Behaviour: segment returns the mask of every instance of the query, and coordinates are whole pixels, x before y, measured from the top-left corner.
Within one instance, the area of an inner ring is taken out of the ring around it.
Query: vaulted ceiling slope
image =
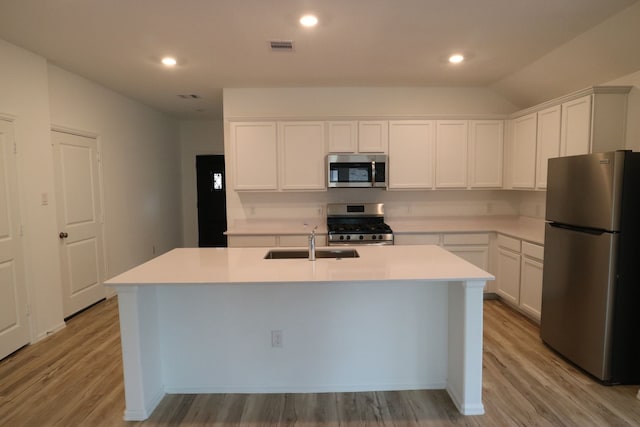
[[[636,0],[365,0],[56,0],[0,0],[0,38],[38,54],[59,66],[180,118],[221,118],[221,88],[230,87],[383,86],[430,86],[491,87],[522,108],[567,92],[633,72],[640,68],[640,52],[634,44],[640,37],[640,3]],[[270,40],[293,40],[295,51],[288,53],[270,51]],[[309,12],[317,14],[320,23],[312,29],[300,27],[298,17]],[[455,67],[445,60],[453,52],[462,52],[468,59]],[[165,55],[174,55],[179,63],[172,69],[163,68],[158,61]]]

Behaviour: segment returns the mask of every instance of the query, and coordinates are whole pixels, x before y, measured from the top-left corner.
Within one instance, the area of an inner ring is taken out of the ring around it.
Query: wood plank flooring
[[[301,394],[249,394],[167,395],[149,419],[143,422],[123,422],[124,399],[117,304],[117,298],[112,298],[71,319],[64,330],[34,345],[24,348],[0,362],[0,426],[303,426],[640,426],[640,400],[636,400],[637,386],[603,387],[558,357],[540,342],[537,326],[498,301],[485,301],[484,316],[483,399],[486,415],[465,417],[458,413],[445,391],[419,391]]]

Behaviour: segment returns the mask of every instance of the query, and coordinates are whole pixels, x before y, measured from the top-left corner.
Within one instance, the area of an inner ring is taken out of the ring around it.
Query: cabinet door
[[[486,271],[488,267],[488,258],[489,250],[488,246],[444,246],[445,249],[465,260],[478,267]]]
[[[440,245],[441,238],[439,234],[432,234],[419,233],[415,234],[394,234],[394,245]]]
[[[326,190],[325,167],[326,148],[324,133],[324,122],[278,122],[278,135],[280,168],[280,188],[284,190]]]
[[[354,153],[357,151],[358,133],[358,125],[357,121],[331,121],[327,123],[329,144],[329,153]]]
[[[234,185],[234,190],[277,190],[278,186],[277,175],[277,150],[276,127],[275,122],[238,122],[230,124],[230,131]]]
[[[433,121],[391,121],[389,125],[389,189],[406,189],[433,188],[434,162],[434,149],[435,127]]]
[[[498,253],[496,279],[497,285],[497,293],[506,300],[516,305],[519,305],[520,293],[519,295],[520,285],[520,254],[516,253],[504,248],[498,247]]]
[[[362,153],[386,153],[388,145],[388,121],[360,121],[358,124],[358,150]]]
[[[521,272],[520,299],[520,304],[521,308],[536,319],[540,321],[540,316],[542,293],[543,263],[539,260],[522,255]]]
[[[469,186],[473,188],[498,188],[502,186],[503,182],[503,156],[504,146],[503,141],[504,125],[502,120],[488,120],[486,121],[473,121],[469,122]]]
[[[591,118],[591,94],[581,98],[562,104],[562,121],[561,156],[569,156],[582,154],[586,154],[590,152]]]
[[[513,120],[511,148],[511,162],[512,184],[513,188],[534,188],[535,182],[536,160],[536,143],[537,123],[536,112]]]
[[[468,130],[468,122],[463,120],[443,120],[436,123],[436,188],[466,188],[467,184],[467,152]]]
[[[536,188],[546,188],[547,180],[547,167],[548,159],[558,157],[560,153],[561,117],[561,106],[555,106],[538,112],[537,123],[537,156],[536,179]]]

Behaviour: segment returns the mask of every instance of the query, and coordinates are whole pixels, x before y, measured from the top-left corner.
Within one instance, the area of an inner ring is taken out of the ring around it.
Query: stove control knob
[[[339,238],[340,240],[344,240],[344,236],[341,235]]]
[[[346,237],[347,240],[350,240],[351,238],[350,234],[349,236],[348,234]]]
[[[377,236],[376,235],[372,235],[372,240],[376,240]]]
[[[361,234],[359,237],[360,240],[363,240],[364,238],[363,234],[362,236]]]
[[[381,235],[379,235],[378,238],[379,240],[383,240],[383,236]]]

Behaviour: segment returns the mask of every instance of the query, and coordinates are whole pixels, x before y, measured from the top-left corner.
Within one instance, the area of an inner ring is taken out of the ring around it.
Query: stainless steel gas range
[[[373,245],[391,245],[395,242],[392,230],[384,221],[384,205],[381,203],[357,203],[351,204],[349,203],[341,204],[328,204],[327,211],[328,245],[360,245],[364,244]]]

